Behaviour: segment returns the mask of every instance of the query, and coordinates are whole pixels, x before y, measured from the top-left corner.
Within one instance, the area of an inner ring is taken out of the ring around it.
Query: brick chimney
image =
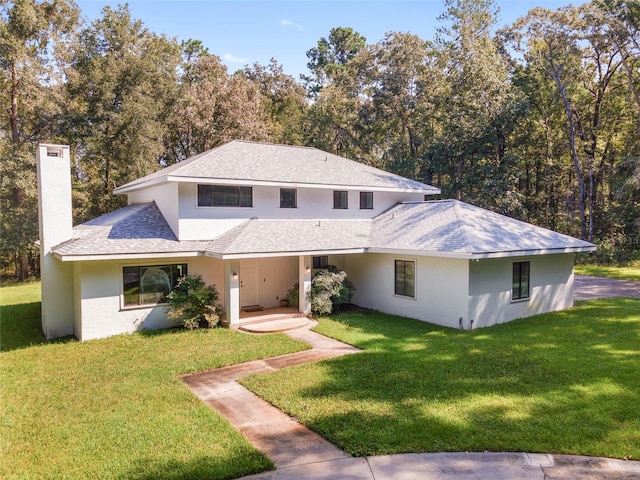
[[[51,250],[59,244],[72,239],[73,232],[71,190],[70,155],[69,146],[40,144],[36,152],[37,169],[41,283],[42,295],[42,329],[47,339],[74,334],[74,297],[73,268],[71,264],[65,263],[55,257]]]

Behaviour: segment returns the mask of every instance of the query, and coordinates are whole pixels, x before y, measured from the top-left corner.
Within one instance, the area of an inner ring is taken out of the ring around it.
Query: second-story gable
[[[250,218],[275,219],[279,218],[300,219],[363,219],[372,218],[399,202],[418,201],[441,192],[437,188],[312,148],[234,141],[116,189],[116,193],[127,194],[129,203],[155,202],[179,240],[206,240],[214,238],[235,227]]]

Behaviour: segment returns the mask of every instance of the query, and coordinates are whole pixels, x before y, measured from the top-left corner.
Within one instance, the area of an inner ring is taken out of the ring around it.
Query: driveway
[[[634,281],[622,280],[600,277],[580,275],[575,275],[574,282],[574,300],[587,300],[601,298],[629,297],[640,298],[640,282]]]

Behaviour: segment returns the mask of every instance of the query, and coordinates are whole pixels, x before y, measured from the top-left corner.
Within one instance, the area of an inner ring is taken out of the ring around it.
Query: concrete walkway
[[[313,349],[305,351],[184,376],[183,381],[197,396],[223,416],[255,446],[274,462],[277,470],[242,478],[256,480],[342,479],[357,480],[431,480],[563,480],[586,479],[613,480],[640,480],[640,462],[577,456],[521,453],[457,453],[407,454],[354,458],[238,384],[235,380],[248,375],[360,352],[357,348],[323,336],[307,329],[286,331],[290,337],[309,343]]]
[[[592,276],[580,275],[575,275],[574,280],[574,300],[588,300],[600,298],[632,297],[636,298],[640,298],[640,282],[635,281],[623,280]]]

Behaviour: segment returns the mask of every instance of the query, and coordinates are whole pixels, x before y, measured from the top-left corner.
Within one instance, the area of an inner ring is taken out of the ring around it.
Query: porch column
[[[308,297],[311,287],[311,281],[312,259],[311,255],[306,255],[302,256],[299,256],[299,311],[305,314],[309,314],[311,311],[311,303]]]
[[[239,295],[240,291],[239,268],[239,260],[225,260],[225,302],[226,318],[229,323],[230,328],[237,328],[240,320],[239,317],[240,305]]]

